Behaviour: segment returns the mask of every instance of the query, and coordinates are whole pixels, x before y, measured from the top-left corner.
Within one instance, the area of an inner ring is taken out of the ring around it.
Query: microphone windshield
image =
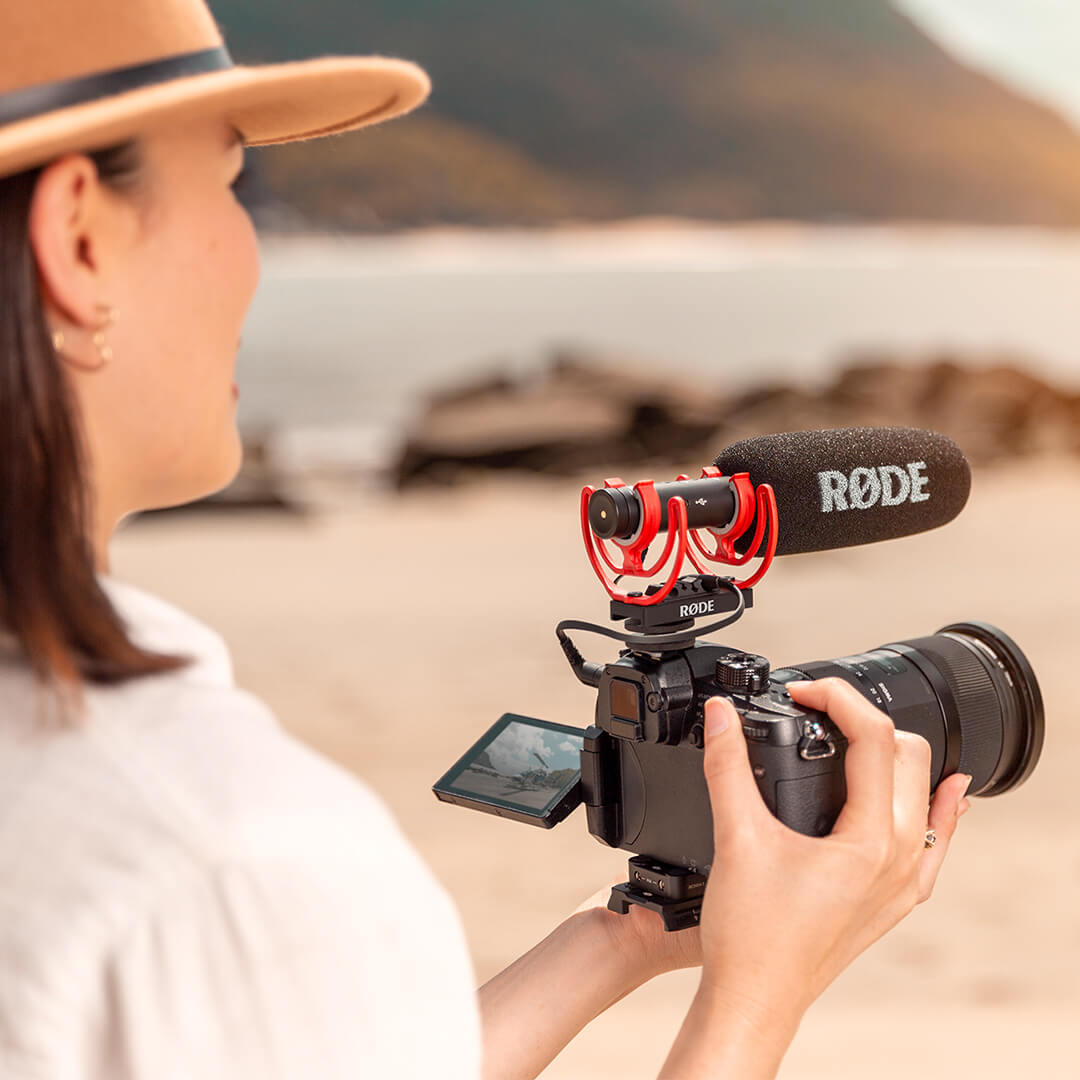
[[[779,514],[778,555],[829,550],[906,536],[939,527],[954,519],[965,506],[970,490],[970,468],[958,446],[943,434],[911,428],[851,428],[765,435],[744,440],[724,449],[714,461],[726,477],[747,471],[755,485],[769,483],[775,490]]]

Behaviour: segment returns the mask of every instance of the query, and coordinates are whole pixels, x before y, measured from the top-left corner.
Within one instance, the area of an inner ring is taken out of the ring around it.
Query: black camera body
[[[613,600],[611,616],[627,623],[626,647],[616,662],[601,666],[570,662],[581,680],[597,686],[595,723],[585,730],[581,759],[581,784],[589,831],[604,844],[646,854],[654,866],[681,870],[705,878],[711,869],[714,850],[712,820],[703,767],[706,701],[719,695],[730,699],[741,719],[753,773],[766,806],[780,820],[796,831],[816,836],[829,834],[846,798],[844,763],[847,739],[826,715],[796,705],[784,683],[806,676],[792,668],[773,673],[765,657],[698,640],[693,620],[720,614],[735,618],[754,601],[752,589],[736,594],[728,579],[697,575],[680,579],[664,602],[644,608]]]
[[[585,730],[581,756],[581,791],[590,832],[602,843],[641,854],[630,862],[630,880],[613,891],[612,909],[624,912],[632,902],[659,911],[669,930],[694,925],[700,913],[700,898],[715,855],[712,816],[703,766],[705,703],[714,696],[728,697],[741,719],[750,765],[765,805],[785,826],[811,837],[830,834],[846,800],[845,758],[848,740],[827,715],[796,705],[785,688],[790,681],[836,677],[850,684],[891,719],[896,728],[923,736],[931,747],[930,791],[957,770],[972,774],[971,795],[990,796],[1010,790],[1027,779],[1039,759],[1045,729],[1041,693],[1026,657],[1008,636],[985,622],[952,623],[934,635],[894,642],[861,654],[788,666],[773,672],[767,658],[697,639],[734,622],[753,601],[752,590],[737,590],[729,578],[695,575],[679,579],[665,600],[648,607],[613,599],[610,616],[625,623],[623,634],[584,623],[560,623],[560,641],[578,679],[597,690],[595,723]],[[615,662],[603,665],[586,662],[567,638],[566,629],[585,629],[621,640],[626,647]],[[695,619],[726,614],[722,621],[697,629]]]
[[[753,772],[766,805],[777,818],[796,831],[817,836],[829,834],[846,798],[844,759],[847,740],[826,715],[801,708],[789,697],[782,680],[801,677],[792,671],[772,676],[765,658],[716,645],[698,644],[681,651],[654,656],[632,651],[605,667],[599,684],[595,724],[586,729],[581,759],[582,794],[589,830],[601,843],[647,854],[653,859],[706,876],[711,868],[714,844],[711,812],[703,770],[704,702],[717,695],[730,698],[741,718]]]

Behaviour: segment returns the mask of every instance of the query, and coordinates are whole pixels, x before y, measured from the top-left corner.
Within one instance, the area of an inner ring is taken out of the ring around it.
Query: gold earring
[[[105,313],[103,325],[94,333],[92,340],[98,352],[102,366],[107,363],[114,357],[111,347],[107,344],[104,331],[116,321],[116,309],[110,305],[98,305],[99,309],[104,308]]]

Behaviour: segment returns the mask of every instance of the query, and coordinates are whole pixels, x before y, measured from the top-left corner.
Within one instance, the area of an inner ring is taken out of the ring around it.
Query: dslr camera
[[[1024,782],[1038,763],[1044,736],[1044,711],[1038,682],[1024,653],[1004,632],[982,621],[956,622],[926,636],[891,642],[854,655],[773,667],[766,657],[701,639],[729,627],[753,605],[754,590],[776,555],[861,543],[936,527],[960,512],[970,485],[970,472],[957,447],[941,435],[907,429],[852,429],[767,437],[731,447],[697,478],[629,486],[616,478],[582,491],[580,516],[587,555],[610,598],[610,626],[566,619],[555,631],[576,678],[596,691],[595,719],[584,729],[506,713],[433,787],[438,799],[550,829],[583,802],[589,831],[601,843],[629,851],[628,881],[613,888],[608,907],[623,914],[634,904],[657,911],[669,931],[696,925],[716,843],[703,767],[704,707],[710,697],[729,697],[741,718],[753,774],[767,808],[789,828],[813,837],[829,834],[845,802],[845,737],[827,715],[795,705],[784,687],[790,681],[835,676],[849,683],[901,728],[923,736],[931,745],[931,790],[957,770],[973,775],[969,795],[999,796]],[[584,631],[618,641],[618,659],[603,664],[585,659],[570,635]],[[844,479],[848,505],[866,503],[854,532],[837,508],[838,477]],[[890,519],[905,479],[923,499],[905,503],[918,513]],[[760,566],[745,580],[714,572],[718,565],[743,566],[760,555]],[[663,579],[624,593],[620,588],[626,577],[654,578],[667,566]],[[781,531],[787,518],[802,524],[796,536]],[[653,561],[647,553],[664,533],[663,550]]]

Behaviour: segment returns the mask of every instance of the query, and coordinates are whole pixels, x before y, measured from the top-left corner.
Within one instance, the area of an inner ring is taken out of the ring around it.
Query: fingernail
[[[967,782],[961,794],[961,798],[966,794],[970,787],[973,777],[968,774],[964,774],[966,777]]]
[[[957,817],[961,817],[970,807],[970,801],[965,797],[960,803],[958,808]]]
[[[711,738],[725,731],[729,725],[732,708],[726,699],[716,698],[710,701],[711,707],[706,709],[706,737]]]
[[[785,683],[785,688],[789,688],[794,687],[798,688],[810,685],[811,680],[799,679],[801,680],[795,680]]]

